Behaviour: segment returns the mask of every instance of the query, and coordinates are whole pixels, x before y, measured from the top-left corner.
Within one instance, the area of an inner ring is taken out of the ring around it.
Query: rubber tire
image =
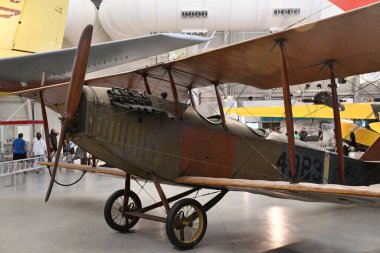
[[[104,209],[104,216],[105,220],[109,227],[119,232],[126,232],[138,223],[139,218],[135,218],[131,219],[134,221],[125,226],[120,225],[116,223],[115,222],[112,217],[111,213],[112,207],[115,201],[119,198],[123,196],[125,191],[124,188],[113,193],[107,200]],[[130,191],[130,193],[129,198],[133,200],[136,205],[137,209],[141,209],[142,207],[140,199],[136,193],[132,191]]]
[[[166,229],[167,236],[169,240],[174,246],[180,250],[186,250],[194,248],[203,238],[205,234],[207,227],[207,216],[205,211],[204,210],[202,205],[197,201],[193,199],[187,198],[179,201],[175,204],[173,206],[170,210],[167,216]],[[179,240],[178,239],[175,234],[173,227],[174,222],[178,211],[186,205],[195,205],[200,210],[201,214],[203,217],[203,229],[197,240],[191,243],[185,243]]]

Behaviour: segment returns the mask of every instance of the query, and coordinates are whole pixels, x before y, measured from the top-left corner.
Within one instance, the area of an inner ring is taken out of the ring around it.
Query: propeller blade
[[[80,39],[78,44],[78,48],[76,54],[74,62],[73,69],[67,96],[65,104],[64,115],[64,120],[62,125],[61,134],[58,145],[54,163],[52,175],[46,195],[45,202],[47,202],[50,196],[54,183],[58,164],[60,155],[65,138],[66,132],[77,110],[80,101],[80,97],[83,89],[83,85],[86,72],[87,65],[90,48],[91,44],[92,34],[93,29],[92,25],[87,25],[83,31]]]

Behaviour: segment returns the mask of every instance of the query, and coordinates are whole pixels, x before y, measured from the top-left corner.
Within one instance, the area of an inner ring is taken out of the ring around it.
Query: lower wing
[[[207,187],[219,187],[226,188],[233,191],[242,191],[265,195],[267,196],[286,199],[291,199],[310,202],[322,202],[346,204],[377,206],[380,205],[380,186],[349,186],[329,184],[320,184],[304,183],[292,184],[288,182],[280,181],[249,180],[241,179],[216,178],[202,177],[180,177],[175,180],[176,183],[189,185],[193,185]]]
[[[126,173],[120,169],[114,168],[98,167],[94,167],[86,165],[81,165],[69,163],[58,163],[58,167],[83,171],[97,173],[97,174],[101,174],[115,176],[125,178]],[[42,165],[49,166],[53,166],[55,162],[41,162],[40,164]]]
[[[243,179],[216,178],[204,177],[195,177],[189,176],[187,177],[180,177],[174,180],[175,183],[183,185],[219,188],[226,188],[232,191],[241,191],[254,193],[276,198],[289,199],[310,202],[322,202],[344,204],[350,204],[370,206],[380,206],[380,186],[350,186],[330,184],[324,184],[302,183],[292,184],[288,182],[280,181],[249,180]],[[57,167],[72,169],[125,178],[125,172],[119,169],[113,168],[93,167],[85,165],[81,165],[66,163],[59,163]],[[53,166],[53,162],[42,162],[40,165]]]

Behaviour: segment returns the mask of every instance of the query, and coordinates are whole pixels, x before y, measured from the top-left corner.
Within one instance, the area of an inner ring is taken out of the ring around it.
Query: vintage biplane
[[[380,4],[375,4],[348,13],[300,26],[179,60],[122,73],[89,80],[84,80],[91,39],[91,28],[85,28],[79,45],[70,84],[45,85],[12,93],[36,100],[62,114],[63,125],[59,145],[60,152],[65,135],[90,153],[121,170],[117,171],[70,164],[69,167],[125,177],[125,188],[112,194],[106,203],[104,213],[107,224],[116,231],[124,232],[132,228],[141,218],[165,223],[167,235],[171,243],[180,249],[191,249],[203,239],[207,225],[206,212],[216,204],[229,190],[244,191],[280,198],[350,204],[378,205],[380,201],[380,189],[369,186],[380,183],[380,141],[376,141],[359,160],[343,156],[335,78],[380,71],[380,34],[378,25],[380,9]],[[293,127],[289,88],[292,85],[331,78],[335,126],[337,138],[337,153],[311,148],[295,142],[292,134],[285,136],[259,129],[253,130],[236,121],[224,117],[219,87],[224,83],[238,83],[266,89],[282,86],[288,133],[293,133]],[[198,113],[193,98],[195,88],[214,86],[220,114],[206,118]],[[153,181],[162,201],[143,208],[139,196],[130,189],[131,175]],[[193,199],[184,197],[201,188],[219,189],[220,193],[203,205]],[[160,186],[164,183],[193,187],[192,189],[168,198]],[[55,159],[46,201],[50,195],[58,166],[63,166]],[[160,217],[146,212],[163,205],[168,216]],[[47,124],[45,115],[45,129]]]

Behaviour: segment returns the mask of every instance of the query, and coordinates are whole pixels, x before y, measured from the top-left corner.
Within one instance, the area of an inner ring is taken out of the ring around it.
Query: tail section
[[[380,138],[378,138],[374,143],[373,145],[368,148],[368,149],[363,155],[360,159],[360,160],[374,162],[380,162]]]
[[[379,0],[329,0],[330,2],[338,7],[345,12],[362,7],[368,5],[379,2]]]
[[[4,0],[0,2],[0,58],[5,57],[11,57],[27,53],[42,52],[60,49],[62,44],[64,33],[69,0]]]

